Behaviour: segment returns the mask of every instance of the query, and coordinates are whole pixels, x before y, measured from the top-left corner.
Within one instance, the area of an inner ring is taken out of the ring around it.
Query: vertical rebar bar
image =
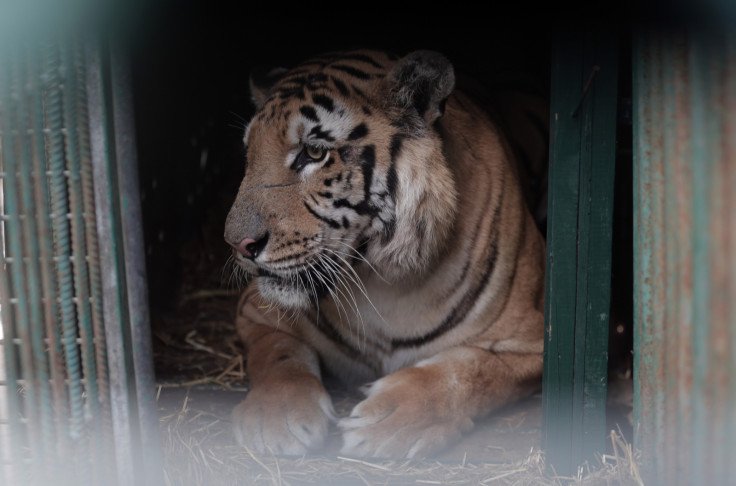
[[[79,154],[79,145],[77,125],[77,86],[76,71],[73,59],[73,46],[68,42],[61,42],[60,47],[61,64],[64,68],[65,78],[62,92],[64,105],[63,114],[65,129],[65,146],[69,173],[68,188],[74,289],[76,297],[77,321],[77,331],[81,340],[80,350],[86,397],[84,401],[85,423],[93,424],[91,432],[84,440],[91,440],[90,449],[97,459],[93,461],[81,460],[80,465],[85,464],[81,475],[91,484],[90,480],[92,472],[87,469],[88,466],[102,463],[101,450],[94,442],[100,433],[96,361],[94,359],[94,347],[92,327],[92,320],[88,289],[89,279],[87,270],[85,229],[81,197],[82,193]]]
[[[34,185],[34,195],[37,207],[41,208],[35,218],[39,243],[39,259],[41,263],[45,332],[48,343],[51,383],[54,406],[54,426],[57,438],[55,455],[57,460],[62,464],[70,462],[66,440],[69,432],[68,425],[69,407],[65,381],[63,355],[58,317],[59,313],[55,283],[55,266],[53,258],[53,247],[49,201],[50,197],[47,174],[48,163],[46,155],[46,141],[44,119],[44,94],[49,87],[49,78],[43,70],[42,54],[37,43],[29,49],[29,67],[28,76],[35,84],[35,88],[32,92],[32,110],[34,141],[33,171],[35,180]]]
[[[69,223],[67,219],[69,209],[67,183],[65,175],[65,143],[63,131],[64,121],[62,93],[63,79],[60,72],[61,65],[58,49],[55,45],[47,44],[45,48],[47,74],[50,82],[48,91],[46,117],[49,129],[49,159],[52,219],[52,227],[54,238],[54,252],[56,259],[56,275],[61,312],[62,338],[68,381],[71,416],[69,437],[74,449],[75,457],[87,457],[84,433],[84,402],[79,351],[76,342],[77,335],[76,314],[74,303],[74,280],[69,256],[71,251]],[[86,479],[86,465],[75,462],[80,474]]]

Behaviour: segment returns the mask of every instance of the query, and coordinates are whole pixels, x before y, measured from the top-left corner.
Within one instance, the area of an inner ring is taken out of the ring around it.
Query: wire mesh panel
[[[134,143],[124,65],[96,42],[74,35],[7,37],[0,39],[0,246],[3,255],[0,267],[0,459],[0,484],[44,485],[51,484],[158,484],[158,448],[145,297],[145,275],[138,249],[141,243]]]

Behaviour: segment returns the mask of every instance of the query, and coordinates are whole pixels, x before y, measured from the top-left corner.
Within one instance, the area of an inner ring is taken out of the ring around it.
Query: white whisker
[[[348,317],[347,312],[332,287],[336,286],[334,280],[330,279],[329,275],[325,275],[315,266],[308,262],[309,266],[313,269],[315,275],[330,294],[332,298],[336,305],[336,309],[338,312],[338,318],[341,323],[342,319],[341,308],[345,314],[346,320]],[[321,259],[321,255],[318,255],[318,258]],[[319,314],[319,307],[318,309],[318,316]]]
[[[314,297],[314,302],[316,306],[317,314],[319,316],[320,309],[319,306],[319,296],[316,289],[314,282],[314,278],[311,272],[306,272],[305,274],[311,286]],[[318,277],[319,273],[315,267],[308,261],[306,261],[307,265],[313,270],[314,274]]]
[[[328,275],[324,276],[329,279],[335,291],[341,293],[347,302],[348,306],[350,306],[350,298],[353,302],[351,309],[354,315],[360,316],[356,302],[349,290],[345,285],[340,276],[334,269],[327,265],[332,263],[327,256],[320,254],[319,255],[320,262]],[[332,291],[333,300],[342,308],[349,326],[351,322],[350,316],[341,299]]]
[[[342,254],[346,256],[346,257],[355,258],[363,262],[385,283],[390,285],[390,282],[384,278],[372,264],[358,251],[349,244],[345,242],[344,238],[329,238],[346,247],[350,251],[349,253],[343,252],[339,252]]]
[[[342,261],[344,265],[352,274],[345,273],[345,276],[351,280],[355,284],[358,289],[363,295],[381,320],[385,323],[386,321],[373,303],[367,292],[365,286],[357,273],[353,267],[344,258],[334,251],[328,248],[324,248],[325,251],[328,251],[335,255],[335,257]]]
[[[346,276],[338,264],[325,255],[321,255],[325,267],[331,272],[334,277],[341,285],[336,287],[344,296],[347,292],[347,296],[352,300],[354,313],[358,318],[359,333],[358,334],[363,340],[359,339],[359,348],[365,349],[366,331],[365,324],[354,294],[352,289],[344,277]],[[350,320],[348,320],[349,326],[352,329],[350,325]],[[345,290],[340,290],[340,287]]]
[[[345,297],[353,301],[353,314],[358,317],[359,322],[357,323],[359,332],[358,335],[363,337],[359,340],[359,349],[365,349],[365,342],[366,334],[365,325],[354,295],[351,288],[343,278],[342,272],[338,264],[334,262],[326,255],[320,254],[319,256],[325,270],[331,274],[333,283],[335,284],[335,288]],[[348,328],[352,331],[351,319],[348,318]]]
[[[325,266],[342,285],[345,290],[352,301],[355,314],[362,320],[356,300],[351,288],[350,287],[344,277],[350,277],[346,275],[338,264],[325,255],[322,255],[322,261]],[[324,250],[329,250],[325,248]]]

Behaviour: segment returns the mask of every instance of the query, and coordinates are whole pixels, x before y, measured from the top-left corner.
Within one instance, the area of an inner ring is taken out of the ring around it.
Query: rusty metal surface
[[[736,348],[736,227],[732,209],[736,200],[732,192],[736,186],[736,37],[732,34],[687,29],[670,31],[641,30],[635,37],[634,63],[635,237],[635,414],[636,446],[643,451],[645,469],[652,484],[726,484],[736,478],[732,455],[736,430],[736,367],[734,359]]]

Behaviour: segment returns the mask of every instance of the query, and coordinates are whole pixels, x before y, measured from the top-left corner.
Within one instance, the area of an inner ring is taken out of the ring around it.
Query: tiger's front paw
[[[329,421],[335,419],[332,402],[316,376],[313,380],[264,382],[255,387],[249,392],[244,401],[235,407],[232,415],[235,437],[239,444],[261,452],[269,452],[282,455],[303,455],[309,450],[319,449],[324,443],[328,428]]]
[[[342,454],[355,456],[391,458],[410,457],[428,457],[460,439],[461,435],[473,427],[472,420],[454,407],[440,388],[439,394],[427,381],[429,376],[422,376],[424,371],[417,368],[408,368],[385,377],[372,384],[367,391],[367,397],[354,408],[350,416],[339,421],[338,425],[343,432]]]

